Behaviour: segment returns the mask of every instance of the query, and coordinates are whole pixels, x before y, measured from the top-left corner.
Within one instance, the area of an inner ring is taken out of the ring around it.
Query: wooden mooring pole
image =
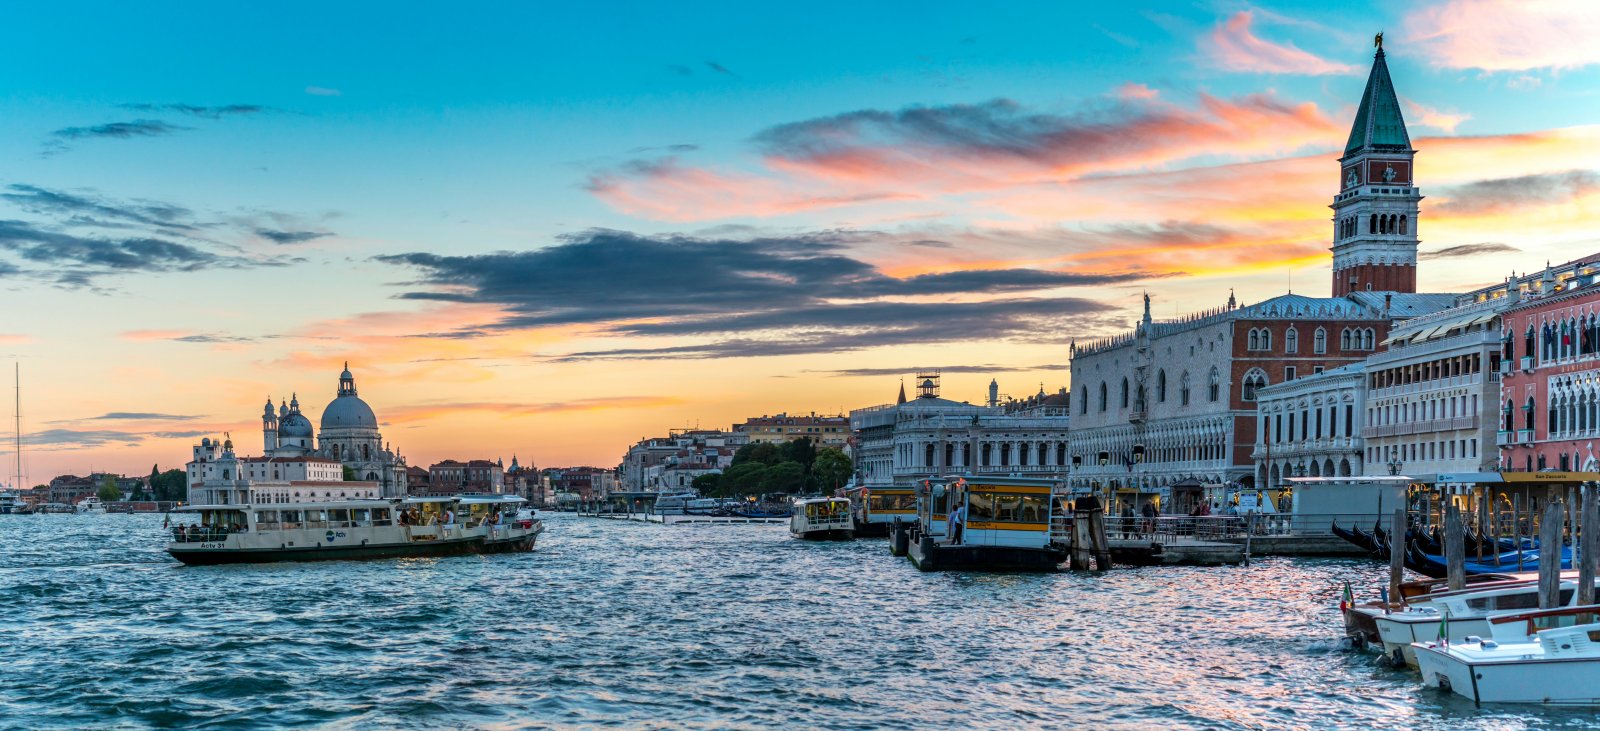
[[[1400,586],[1402,582],[1404,566],[1403,559],[1406,548],[1406,510],[1403,506],[1394,510],[1389,539],[1390,549],[1390,566],[1389,597],[1390,603],[1398,603],[1401,597]]]
[[[1579,604],[1590,605],[1595,603],[1595,577],[1597,561],[1596,551],[1600,544],[1597,538],[1600,531],[1600,502],[1596,494],[1597,484],[1590,482],[1581,488],[1582,502],[1581,519],[1578,529],[1580,542],[1575,552],[1579,578]]]
[[[1086,570],[1090,568],[1092,554],[1090,548],[1091,544],[1089,511],[1083,510],[1075,510],[1072,514],[1073,523],[1069,556],[1069,567],[1073,570]]]
[[[1561,567],[1561,548],[1562,524],[1564,520],[1564,512],[1559,500],[1548,500],[1540,523],[1539,584],[1539,609],[1551,609],[1560,606],[1559,590]]]
[[[1447,585],[1450,590],[1459,590],[1465,588],[1464,562],[1465,558],[1465,534],[1460,510],[1457,504],[1450,502],[1446,507],[1445,513],[1444,550],[1447,562]]]
[[[1111,569],[1111,557],[1108,537],[1106,531],[1104,513],[1104,509],[1092,509],[1089,514],[1090,532],[1093,543],[1092,547],[1095,558],[1095,570],[1104,571]]]

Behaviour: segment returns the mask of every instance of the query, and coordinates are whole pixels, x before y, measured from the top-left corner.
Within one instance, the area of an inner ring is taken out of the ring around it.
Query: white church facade
[[[337,395],[322,412],[320,437],[300,407],[297,395],[276,407],[269,398],[262,415],[263,455],[259,457],[237,457],[231,437],[221,440],[206,438],[193,448],[193,457],[187,466],[191,504],[233,504],[249,502],[307,502],[342,499],[403,497],[407,492],[407,463],[383,442],[374,411],[359,397],[353,376],[347,365],[340,375]]]

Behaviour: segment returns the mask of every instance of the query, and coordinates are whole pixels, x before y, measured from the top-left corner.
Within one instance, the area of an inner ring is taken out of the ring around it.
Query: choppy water
[[[1272,728],[1489,728],[1600,725],[1592,713],[1505,708],[1485,710],[1421,687],[1413,675],[1377,667],[1372,657],[1341,652],[1336,590],[1340,581],[1380,582],[1384,568],[1356,561],[1263,560],[1246,569],[1125,569],[1102,575],[975,575],[919,573],[876,540],[828,544],[795,541],[779,526],[666,527],[557,516],[532,554],[402,561],[184,568],[161,551],[160,516],[0,516],[0,728],[147,727],[515,728],[538,727],[719,728]]]

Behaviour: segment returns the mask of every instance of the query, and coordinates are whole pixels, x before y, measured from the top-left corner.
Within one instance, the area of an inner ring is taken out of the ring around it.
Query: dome
[[[278,428],[278,435],[280,439],[284,439],[304,437],[309,438],[313,436],[313,427],[308,418],[297,412],[290,412],[281,418]]]
[[[378,424],[374,411],[361,399],[353,394],[335,398],[325,409],[321,418],[321,428],[325,432],[331,429],[355,428],[378,429]]]

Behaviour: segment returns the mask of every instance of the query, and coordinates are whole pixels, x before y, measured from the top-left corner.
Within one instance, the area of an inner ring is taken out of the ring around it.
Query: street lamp
[[[1387,465],[1390,476],[1398,476],[1403,468],[1403,462],[1399,459],[1398,453],[1394,453]]]
[[[1307,472],[1306,464],[1303,458],[1295,466],[1296,477],[1305,477]]]

